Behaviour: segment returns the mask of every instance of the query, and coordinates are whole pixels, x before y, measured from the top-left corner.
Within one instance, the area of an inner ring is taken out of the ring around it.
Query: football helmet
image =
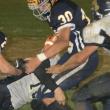
[[[100,13],[104,14],[102,15],[106,15],[110,14],[110,0],[97,0],[98,6],[99,4],[99,9]]]
[[[2,32],[0,32],[0,47],[2,50],[5,46],[7,42],[7,38],[5,34]]]
[[[92,0],[92,7],[93,15],[96,20],[100,19],[104,16],[110,15],[110,0]]]
[[[47,18],[50,14],[50,11],[54,2],[55,1],[57,0],[27,0],[27,2],[29,9],[33,11],[33,15],[37,18],[43,21],[47,20]]]

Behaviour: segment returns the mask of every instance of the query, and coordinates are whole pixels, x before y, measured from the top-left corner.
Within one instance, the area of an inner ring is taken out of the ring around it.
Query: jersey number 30
[[[63,16],[63,14],[58,16],[58,20],[61,20],[63,22],[60,24],[64,24],[71,21],[73,18],[72,13],[70,11],[66,11],[66,13],[65,11]]]

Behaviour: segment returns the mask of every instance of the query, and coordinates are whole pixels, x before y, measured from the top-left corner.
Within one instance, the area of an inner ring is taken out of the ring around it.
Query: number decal
[[[59,21],[60,19],[63,23],[60,24],[65,24],[67,22],[65,16],[63,15],[59,15],[58,18]]]
[[[70,22],[73,18],[73,16],[71,12],[70,11],[66,11],[66,13],[65,11],[63,16],[63,14],[58,16],[58,20],[61,20],[63,22],[60,24],[65,24],[66,22]]]
[[[72,13],[70,11],[66,11],[65,14],[66,19],[69,23],[73,18]]]

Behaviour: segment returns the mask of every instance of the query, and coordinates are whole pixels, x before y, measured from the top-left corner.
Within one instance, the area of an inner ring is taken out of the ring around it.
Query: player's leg
[[[84,87],[76,93],[75,92],[72,98],[72,99],[75,103],[75,110],[95,110],[93,108],[92,101],[92,97],[88,87],[89,86],[85,87],[87,86]]]
[[[85,110],[89,110],[93,109],[90,102],[103,101],[104,109],[105,110],[110,110],[110,99],[108,99],[110,96],[110,91],[109,87],[110,83],[110,73],[108,72],[101,76],[96,78],[95,79],[88,83],[84,86],[78,91],[76,91],[78,92],[74,94],[73,98],[77,105],[76,108],[77,106],[78,110],[80,109],[80,106],[78,105],[82,105],[84,109]]]
[[[11,102],[11,96],[8,89],[6,85],[2,84],[0,84],[0,109],[5,110],[14,110],[14,109]]]
[[[92,102],[93,98],[91,94],[90,90],[88,86],[89,84],[85,85],[83,88],[79,89],[80,90],[74,93],[72,99],[74,103],[75,101],[75,110],[94,110],[94,108]]]
[[[110,97],[106,99],[103,101],[103,110],[110,110]]]
[[[93,107],[92,102],[85,100],[87,101],[83,101],[75,102],[75,110],[94,110]]]

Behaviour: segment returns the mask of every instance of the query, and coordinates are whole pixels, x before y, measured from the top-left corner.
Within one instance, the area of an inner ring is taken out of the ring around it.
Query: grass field
[[[9,61],[14,61],[16,58],[23,57],[23,58],[32,56],[36,54],[42,47],[42,43],[43,43],[47,36],[47,35],[51,33],[51,31],[48,27],[47,23],[45,23],[38,21],[34,16],[33,17],[31,12],[27,7],[25,0],[0,0],[0,30],[6,33],[8,37],[8,43],[5,50],[4,49],[4,54]],[[109,69],[110,61],[110,57],[109,55],[105,55],[101,49],[99,50],[100,58],[100,64],[98,69],[97,69],[95,74],[98,73],[98,74],[105,71]],[[75,1],[82,7],[84,8],[88,15],[89,17],[90,15],[90,9],[87,7],[90,7],[90,0],[73,0]],[[27,105],[21,108],[20,110],[31,110],[29,104],[27,104]],[[70,100],[71,95],[71,91],[68,91],[67,94]],[[69,100],[68,102],[71,106],[73,109],[74,104]],[[105,56],[107,57],[104,57]]]

